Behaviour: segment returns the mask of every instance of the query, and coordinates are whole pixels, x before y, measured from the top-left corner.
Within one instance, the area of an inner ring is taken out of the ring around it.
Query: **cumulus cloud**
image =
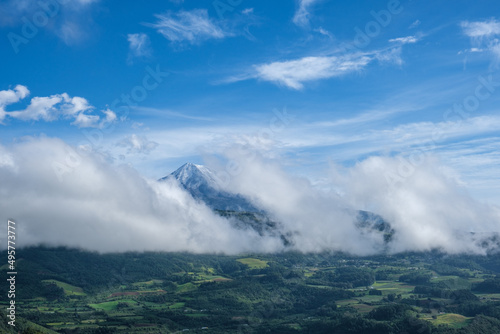
[[[7,115],[5,108],[7,105],[16,103],[23,99],[29,95],[29,91],[26,86],[18,85],[14,89],[4,90],[0,91],[0,124],[4,120]]]
[[[0,125],[7,117],[24,121],[36,121],[40,120],[49,121],[53,121],[61,118],[74,120],[71,124],[81,127],[100,127],[107,123],[116,121],[116,114],[112,111],[108,109],[101,112],[105,115],[104,119],[97,115],[90,114],[94,109],[85,98],[79,97],[71,97],[66,93],[53,95],[46,97],[33,97],[30,101],[29,105],[24,109],[20,110],[6,111],[5,107],[18,102],[27,97],[30,93],[27,87],[18,84],[14,89],[0,91]]]
[[[2,187],[0,194],[0,212],[4,221],[8,218],[15,218],[17,222],[18,247],[42,243],[50,245],[63,245],[107,252],[111,251],[148,250],[237,253],[259,249],[263,252],[280,250],[281,242],[275,238],[260,236],[251,230],[238,230],[231,227],[229,221],[215,214],[204,205],[196,201],[174,182],[158,182],[144,179],[134,170],[124,165],[116,166],[109,162],[106,158],[91,152],[78,150],[57,139],[42,138],[28,140],[9,147],[0,147],[0,183]]]
[[[209,17],[206,9],[197,9],[190,11],[180,11],[176,13],[168,13],[155,15],[158,20],[155,24],[148,24],[155,29],[166,38],[172,42],[183,42],[185,41],[191,44],[196,44],[202,41],[210,39],[222,39],[232,35],[228,32],[224,30],[214,21]]]

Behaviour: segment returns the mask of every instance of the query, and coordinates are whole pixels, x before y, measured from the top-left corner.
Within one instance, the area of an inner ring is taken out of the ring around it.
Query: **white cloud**
[[[6,116],[5,107],[10,104],[16,103],[28,96],[30,92],[26,87],[21,85],[17,85],[13,90],[12,89],[0,91],[0,125]]]
[[[107,123],[116,121],[116,114],[109,109],[101,111],[106,115],[104,119],[97,115],[89,114],[95,110],[84,97],[71,97],[66,93],[53,95],[46,97],[33,97],[27,107],[21,110],[8,111],[4,110],[6,106],[19,102],[30,94],[27,87],[21,85],[17,85],[14,90],[8,90],[0,91],[0,124],[7,118],[12,118],[24,121],[36,121],[40,120],[49,121],[53,121],[61,118],[74,120],[71,124],[81,127],[99,127]]]
[[[309,24],[310,16],[310,10],[313,5],[319,1],[317,0],[298,0],[298,8],[295,13],[293,18],[293,22],[297,25],[303,27],[308,25]]]
[[[240,12],[245,15],[252,14],[254,12],[254,8],[246,8]]]
[[[119,251],[175,251],[237,253],[252,251],[278,251],[282,248],[280,239],[273,237],[262,237],[252,230],[239,230],[232,228],[229,221],[217,215],[204,205],[196,201],[174,182],[160,182],[144,179],[134,170],[124,165],[113,165],[106,158],[95,153],[76,149],[57,139],[43,138],[24,141],[9,147],[0,147],[0,183],[2,187],[0,194],[0,214],[2,221],[14,216],[20,225],[19,247],[43,243],[54,246],[62,245],[106,252]]]
[[[102,128],[116,121],[117,117],[115,113],[109,109],[101,110],[104,115],[104,119],[98,115],[93,115],[86,113],[89,109],[77,114],[74,122],[70,124],[75,125],[81,128],[90,128],[88,127],[97,128]]]
[[[262,80],[269,81],[281,84],[293,89],[302,89],[305,82],[329,78],[334,77],[361,70],[373,59],[363,54],[358,55],[321,57],[306,57],[296,60],[269,63],[255,66],[256,77]]]
[[[61,25],[60,29],[56,32],[59,37],[68,45],[72,45],[77,43],[85,37],[86,35],[85,29],[80,26],[76,21],[68,20]]]
[[[318,27],[320,28],[313,30],[321,34],[322,35],[326,36],[330,38],[333,38],[333,36],[330,32],[325,29],[321,27]]]
[[[473,22],[465,21],[461,22],[460,26],[461,26],[465,35],[471,38],[471,40],[473,47],[467,51],[472,52],[481,52],[486,50],[492,53],[496,61],[500,61],[500,22],[496,20],[492,19],[488,21],[477,21]]]
[[[490,206],[479,202],[467,194],[466,190],[459,186],[454,179],[454,175],[436,159],[429,157],[418,166],[412,166],[400,157],[391,158],[371,157],[359,163],[353,168],[349,170],[345,185],[347,197],[352,205],[362,208],[372,208],[390,221],[397,233],[392,251],[412,250],[423,251],[439,248],[451,253],[471,252],[484,253],[475,237],[468,232],[485,233],[488,237],[493,232],[497,232],[500,221],[500,211],[498,207]]]
[[[443,161],[452,166],[460,173],[460,182],[466,186],[478,198],[490,203],[500,204],[498,177],[500,162],[500,138],[493,135],[492,136],[459,141],[454,143],[450,143],[437,149],[437,152]]]
[[[128,34],[127,39],[129,43],[129,48],[130,52],[129,54],[129,58],[136,57],[148,57],[151,53],[151,49],[149,36],[143,33],[138,33],[134,34]]]
[[[20,26],[26,23],[22,20],[30,19],[36,15],[47,12],[47,7],[50,12],[47,24],[43,24],[40,28],[46,29],[52,32],[56,35],[68,45],[77,44],[88,35],[92,22],[91,14],[89,10],[94,4],[101,0],[79,0],[57,1],[19,0],[8,0],[0,3],[0,15],[2,18],[0,25]]]
[[[56,118],[57,110],[54,106],[64,101],[62,95],[54,95],[49,97],[33,97],[30,103],[25,110],[7,112],[7,115],[13,118],[16,118],[24,121],[33,120],[40,120],[51,121]]]
[[[91,115],[83,113],[81,113],[76,116],[75,120],[70,124],[80,127],[80,128],[97,127],[100,117],[96,115]]]
[[[409,29],[412,29],[418,27],[421,23],[421,21],[417,19],[417,20],[414,21],[409,27]]]
[[[441,164],[431,157],[408,174],[406,166],[401,167],[401,157],[371,157],[350,168],[331,170],[330,185],[339,190],[332,192],[316,189],[308,180],[289,175],[274,161],[260,159],[257,151],[255,155],[244,154],[245,150],[236,148],[227,154],[228,159],[241,168],[238,173],[232,173],[227,188],[250,198],[258,206],[263,208],[272,215],[273,219],[282,223],[282,233],[289,235],[295,249],[306,252],[325,251],[344,251],[356,254],[372,254],[386,249],[383,240],[383,235],[374,232],[362,233],[354,225],[354,217],[357,209],[367,210],[381,214],[395,229],[394,241],[387,246],[388,252],[421,251],[439,249],[451,253],[471,252],[484,253],[477,236],[468,232],[486,233],[490,237],[492,232],[499,232],[500,208],[478,202],[468,195]],[[225,173],[223,168],[217,173]],[[393,174],[398,182],[393,182]]]
[[[181,11],[174,13],[160,14],[156,15],[158,22],[148,25],[154,28],[166,38],[173,42],[181,42],[186,41],[192,44],[195,44],[208,39],[222,39],[232,35],[230,33],[225,31],[220,27],[211,19],[209,17],[206,9],[196,9],[191,11]]]
[[[465,35],[474,38],[478,38],[489,37],[500,34],[500,22],[492,19],[488,21],[478,21],[474,22],[464,21],[460,24],[463,30]]]
[[[459,56],[460,54],[469,53],[480,53],[485,51],[485,50],[480,48],[472,47],[472,48],[461,51],[458,52]]]
[[[469,191],[482,200],[500,203],[500,195],[497,190],[500,186],[500,180],[495,175],[499,174],[500,160],[495,152],[500,148],[493,144],[498,141],[497,130],[500,126],[500,117],[492,116],[471,117],[467,120],[457,119],[439,122],[420,122],[404,124],[393,126],[386,126],[392,117],[390,112],[378,112],[374,110],[368,113],[348,119],[332,122],[321,122],[310,124],[300,124],[281,134],[280,139],[285,147],[288,156],[311,149],[323,152],[323,156],[333,156],[336,162],[341,164],[358,160],[361,157],[396,153],[409,157],[427,158],[431,154],[441,157],[444,163],[454,166],[469,186]],[[469,143],[472,138],[478,138],[489,145]],[[274,151],[279,152],[279,147],[275,147]],[[466,146],[467,152],[460,148]],[[382,118],[386,121],[381,123]]]
[[[402,48],[400,46],[398,47],[394,47],[374,54],[374,57],[381,62],[394,63],[392,64],[402,65],[403,61],[401,56],[402,52]]]
[[[131,125],[132,129],[138,129],[144,127],[144,123],[140,122],[133,122],[132,127]]]
[[[215,119],[211,118],[202,116],[194,116],[184,113],[172,110],[165,108],[155,108],[138,106],[134,106],[133,109],[141,112],[144,114],[160,116],[164,117],[179,118],[192,120],[205,121],[212,121]]]
[[[234,75],[218,81],[215,83],[230,83],[252,79],[258,79],[275,83],[293,89],[299,90],[303,88],[305,83],[308,82],[337,77],[364,70],[367,66],[375,60],[401,65],[403,61],[401,57],[402,49],[402,44],[398,45],[376,50],[365,52],[340,53],[338,50],[334,53],[318,56],[307,56],[302,58],[282,61],[278,61],[254,65],[252,69],[248,70],[244,73],[238,75]]]
[[[110,123],[111,123],[117,120],[117,116],[115,112],[114,112],[108,108],[108,109],[102,111],[105,115],[105,122]]]
[[[388,41],[394,43],[406,44],[410,44],[418,42],[419,40],[420,39],[415,36],[405,36],[407,37],[403,37],[391,39]]]
[[[141,136],[133,134],[120,141],[117,145],[121,147],[127,148],[127,154],[148,154],[152,151],[159,145],[157,142],[151,141],[145,136]]]
[[[311,56],[293,60],[275,62],[253,66],[255,73],[227,79],[226,82],[231,82],[256,78],[281,84],[293,89],[302,89],[305,82],[331,78],[363,70],[369,64],[374,60],[385,62],[390,62],[398,64],[402,64],[401,53],[401,47],[395,47],[387,49],[364,53],[355,53],[339,56]]]
[[[17,219],[22,227],[21,246],[42,243],[53,245],[63,245],[101,251],[136,251],[147,250],[236,253],[249,252],[276,252],[284,249],[280,238],[268,235],[260,236],[251,230],[237,230],[226,220],[195,200],[174,182],[161,183],[144,179],[133,169],[124,165],[114,165],[109,159],[94,152],[76,149],[57,139],[41,138],[22,141],[8,147],[0,146],[0,182],[4,191],[0,192],[0,214]],[[280,232],[288,236],[294,250],[306,252],[343,251],[361,255],[377,253],[385,250],[392,252],[432,250],[437,248],[450,253],[472,252],[485,253],[479,244],[482,233],[491,236],[491,232],[498,232],[500,217],[498,207],[481,203],[470,197],[456,181],[456,175],[431,156],[409,173],[407,166],[401,163],[403,157],[372,157],[360,162],[351,168],[332,168],[323,176],[330,174],[329,185],[339,191],[318,190],[308,180],[286,173],[276,160],[261,159],[258,151],[253,154],[235,147],[226,152],[226,157],[241,168],[229,176],[228,190],[248,196],[253,203],[266,210],[279,225]],[[354,223],[357,208],[380,213],[395,229],[394,241],[385,246],[383,234],[372,231],[361,232]],[[214,164],[217,173],[225,173],[225,168],[220,169]]]

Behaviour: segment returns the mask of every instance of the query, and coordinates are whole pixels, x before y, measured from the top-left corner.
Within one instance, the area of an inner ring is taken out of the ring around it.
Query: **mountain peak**
[[[220,187],[216,177],[214,173],[209,169],[205,166],[191,163],[186,163],[169,175],[176,179],[187,189],[197,189],[201,187],[211,187],[215,189],[219,189]]]
[[[189,162],[186,163],[179,168],[178,169],[178,170],[185,169],[197,168],[199,169],[201,167],[205,167],[202,165],[200,165]]]
[[[204,202],[213,209],[220,210],[245,211],[260,212],[245,198],[238,194],[231,193],[222,189],[219,180],[214,172],[205,166],[191,163],[186,163],[169,175],[159,180],[161,181],[170,178],[175,178],[180,184],[184,188],[195,198]]]

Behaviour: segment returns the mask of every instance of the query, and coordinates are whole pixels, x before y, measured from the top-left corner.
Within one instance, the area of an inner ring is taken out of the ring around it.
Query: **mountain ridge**
[[[173,178],[177,180],[182,187],[186,190],[196,199],[203,202],[214,210],[231,211],[256,212],[262,213],[262,210],[258,208],[242,195],[231,193],[223,189],[217,180],[215,173],[205,166],[191,163],[185,163],[175,171],[159,180],[162,181]]]

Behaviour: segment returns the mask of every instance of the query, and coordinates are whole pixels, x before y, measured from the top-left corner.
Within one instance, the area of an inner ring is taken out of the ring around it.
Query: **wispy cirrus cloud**
[[[405,36],[407,37],[402,37],[391,39],[388,41],[393,43],[408,44],[412,44],[418,42],[420,38],[416,36]]]
[[[57,94],[45,97],[33,97],[25,108],[20,110],[7,111],[5,108],[9,105],[15,104],[26,98],[30,93],[27,87],[22,85],[18,85],[13,89],[0,91],[0,125],[4,120],[9,118],[16,119],[23,121],[37,121],[42,120],[47,122],[56,120],[61,118],[74,120],[71,124],[82,128],[89,127],[99,127],[107,123],[114,122],[117,118],[115,113],[108,109],[101,111],[105,117],[93,114],[94,109],[85,98],[79,97],[70,97],[67,93]]]
[[[493,19],[487,21],[476,21],[474,22],[464,21],[460,24],[465,34],[470,37],[475,38],[483,38],[492,36],[500,34],[500,22]]]
[[[460,25],[465,35],[471,38],[471,42],[473,47],[465,51],[474,52],[480,52],[487,51],[491,52],[497,61],[500,60],[500,43],[499,39],[500,33],[500,21],[494,19],[483,21],[462,21]]]
[[[151,48],[149,36],[143,33],[137,33],[133,34],[127,34],[127,40],[129,43],[129,54],[128,61],[131,62],[135,58],[139,58],[146,57],[150,56],[152,51]]]
[[[117,142],[117,146],[127,148],[127,154],[148,154],[156,148],[159,144],[156,142],[150,140],[145,136],[133,134]]]
[[[209,117],[189,115],[190,114],[183,113],[166,108],[155,108],[139,106],[134,106],[132,109],[139,111],[144,115],[159,116],[173,118],[185,119],[199,121],[214,121],[214,119]]]
[[[210,39],[222,39],[233,35],[230,32],[226,31],[215,21],[210,18],[206,9],[195,9],[191,11],[181,11],[174,13],[159,14],[155,15],[158,20],[156,23],[148,24],[148,26],[155,28],[159,33],[172,42],[176,43],[183,42],[187,42],[191,44],[196,44],[202,41]]]
[[[310,20],[310,10],[313,5],[319,1],[317,0],[299,0],[298,3],[298,7],[293,18],[293,21],[296,25],[304,27],[308,25]]]
[[[92,17],[90,11],[94,4],[100,2],[100,0],[82,0],[60,1],[13,0],[8,0],[0,3],[0,26],[21,26],[26,24],[31,18],[35,17],[48,15],[48,20],[43,24],[37,26],[48,30],[52,32],[62,40],[65,44],[70,45],[76,44],[89,36],[89,28],[92,22]]]
[[[328,57],[305,57],[297,60],[293,60],[257,65],[255,67],[256,77],[262,80],[278,83],[293,89],[302,89],[304,82],[312,81],[334,77],[360,70],[370,63],[372,58],[364,55],[341,57],[334,56]]]
[[[373,61],[386,62],[398,64],[402,64],[401,55],[401,46],[364,53],[359,52],[341,55],[315,56],[308,56],[292,60],[278,61],[254,65],[251,70],[244,74],[227,78],[220,82],[228,83],[252,79],[257,79],[270,82],[287,87],[291,89],[300,90],[304,88],[304,83],[337,77],[360,71],[364,69]]]
[[[418,20],[416,20],[407,28],[412,29],[413,29],[417,27],[421,24],[421,21],[417,19]]]
[[[62,5],[66,9],[72,11],[83,11],[91,4],[99,2],[101,0],[81,0],[61,1],[57,1],[57,3],[51,2],[42,2],[35,0],[8,0],[0,2],[0,13],[7,16],[2,15],[2,19],[0,25],[11,25],[22,21],[23,16],[29,15],[40,10],[55,11],[55,15],[59,13]]]

